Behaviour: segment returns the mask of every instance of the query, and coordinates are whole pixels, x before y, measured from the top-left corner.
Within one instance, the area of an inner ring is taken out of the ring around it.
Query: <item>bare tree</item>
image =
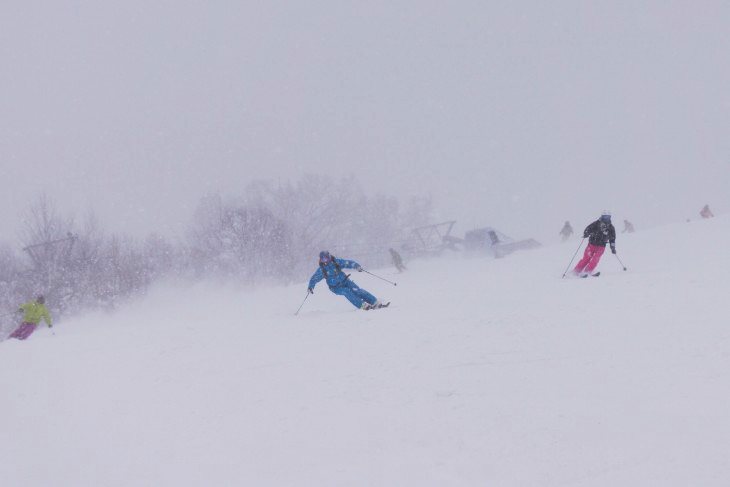
[[[286,275],[285,266],[288,262],[286,253],[289,237],[285,224],[275,217],[272,212],[262,206],[252,207],[231,203],[223,203],[219,195],[209,195],[203,199],[196,212],[195,225],[190,235],[191,247],[191,256],[198,275],[212,275],[237,279],[252,284],[265,280],[279,280]]]
[[[56,212],[46,195],[42,194],[30,209],[24,221],[24,226],[21,232],[21,241],[24,245],[23,249],[29,257],[33,265],[32,280],[34,291],[46,293],[51,297],[50,303],[59,297],[54,291],[62,287],[62,280],[67,268],[71,265],[70,258],[73,247],[76,241],[76,236],[72,233],[73,219],[62,219]]]

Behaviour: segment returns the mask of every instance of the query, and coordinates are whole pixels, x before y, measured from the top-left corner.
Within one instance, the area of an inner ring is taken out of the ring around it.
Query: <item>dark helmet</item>
[[[611,221],[611,213],[610,211],[604,210],[601,215],[600,218],[601,221],[608,223]]]
[[[45,300],[44,296],[42,295],[38,295],[36,299],[36,302],[40,304],[44,304]]]
[[[319,255],[319,259],[320,263],[327,263],[331,261],[332,257],[328,251],[324,250],[322,251],[321,251]]]

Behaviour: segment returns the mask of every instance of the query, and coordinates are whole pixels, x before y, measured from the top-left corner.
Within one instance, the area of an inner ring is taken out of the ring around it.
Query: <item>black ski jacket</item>
[[[616,234],[615,227],[610,223],[606,223],[599,220],[596,221],[587,226],[584,232],[584,238],[589,238],[589,243],[593,245],[605,247],[608,242],[612,245],[615,245]]]

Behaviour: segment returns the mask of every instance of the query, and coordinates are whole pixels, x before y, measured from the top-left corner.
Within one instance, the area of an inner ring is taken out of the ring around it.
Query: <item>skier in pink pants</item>
[[[584,256],[578,263],[574,269],[574,274],[582,277],[586,277],[591,274],[598,264],[605,250],[606,244],[609,244],[613,254],[616,253],[615,243],[616,235],[615,227],[611,224],[611,215],[609,211],[604,211],[599,219],[587,226],[584,231],[583,238],[588,238],[589,242],[584,252]]]
[[[42,318],[46,322],[49,328],[52,327],[52,321],[49,312],[44,303],[45,301],[44,296],[40,295],[35,300],[21,305],[18,311],[24,313],[23,321],[21,325],[11,334],[9,338],[16,338],[22,340],[27,339],[35,330]]]

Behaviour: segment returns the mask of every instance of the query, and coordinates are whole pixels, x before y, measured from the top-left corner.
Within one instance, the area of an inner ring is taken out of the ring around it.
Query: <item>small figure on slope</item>
[[[48,310],[45,305],[45,300],[43,295],[39,295],[36,300],[20,305],[18,312],[24,313],[23,320],[20,326],[11,334],[9,338],[16,338],[20,340],[25,340],[34,332],[41,319],[45,321],[49,328],[52,327],[52,320]]]
[[[368,310],[386,306],[381,304],[373,295],[356,285],[341,269],[354,269],[362,273],[362,267],[355,261],[336,258],[327,251],[321,251],[319,258],[319,267],[314,273],[309,281],[308,292],[312,294],[316,284],[323,279],[325,279],[331,292],[335,294],[344,296],[355,306],[364,310]]]
[[[622,233],[632,233],[635,231],[634,227],[632,223],[625,219],[624,222],[624,231],[623,229]]]
[[[588,225],[584,231],[583,238],[588,238],[589,242],[584,252],[584,256],[578,263],[573,271],[576,276],[585,277],[593,272],[605,250],[606,243],[609,244],[613,254],[616,254],[615,242],[616,236],[615,227],[612,225],[610,212],[604,211],[598,220]]]
[[[569,222],[567,220],[559,233],[562,237],[562,241],[566,241],[574,232],[572,227]]]
[[[710,209],[709,210],[709,205],[706,204],[702,209],[699,214],[705,219],[714,217],[714,215]]]
[[[406,268],[403,263],[401,256],[395,249],[391,248],[390,247],[389,251],[391,255],[391,259],[393,264],[399,272],[403,272]]]

